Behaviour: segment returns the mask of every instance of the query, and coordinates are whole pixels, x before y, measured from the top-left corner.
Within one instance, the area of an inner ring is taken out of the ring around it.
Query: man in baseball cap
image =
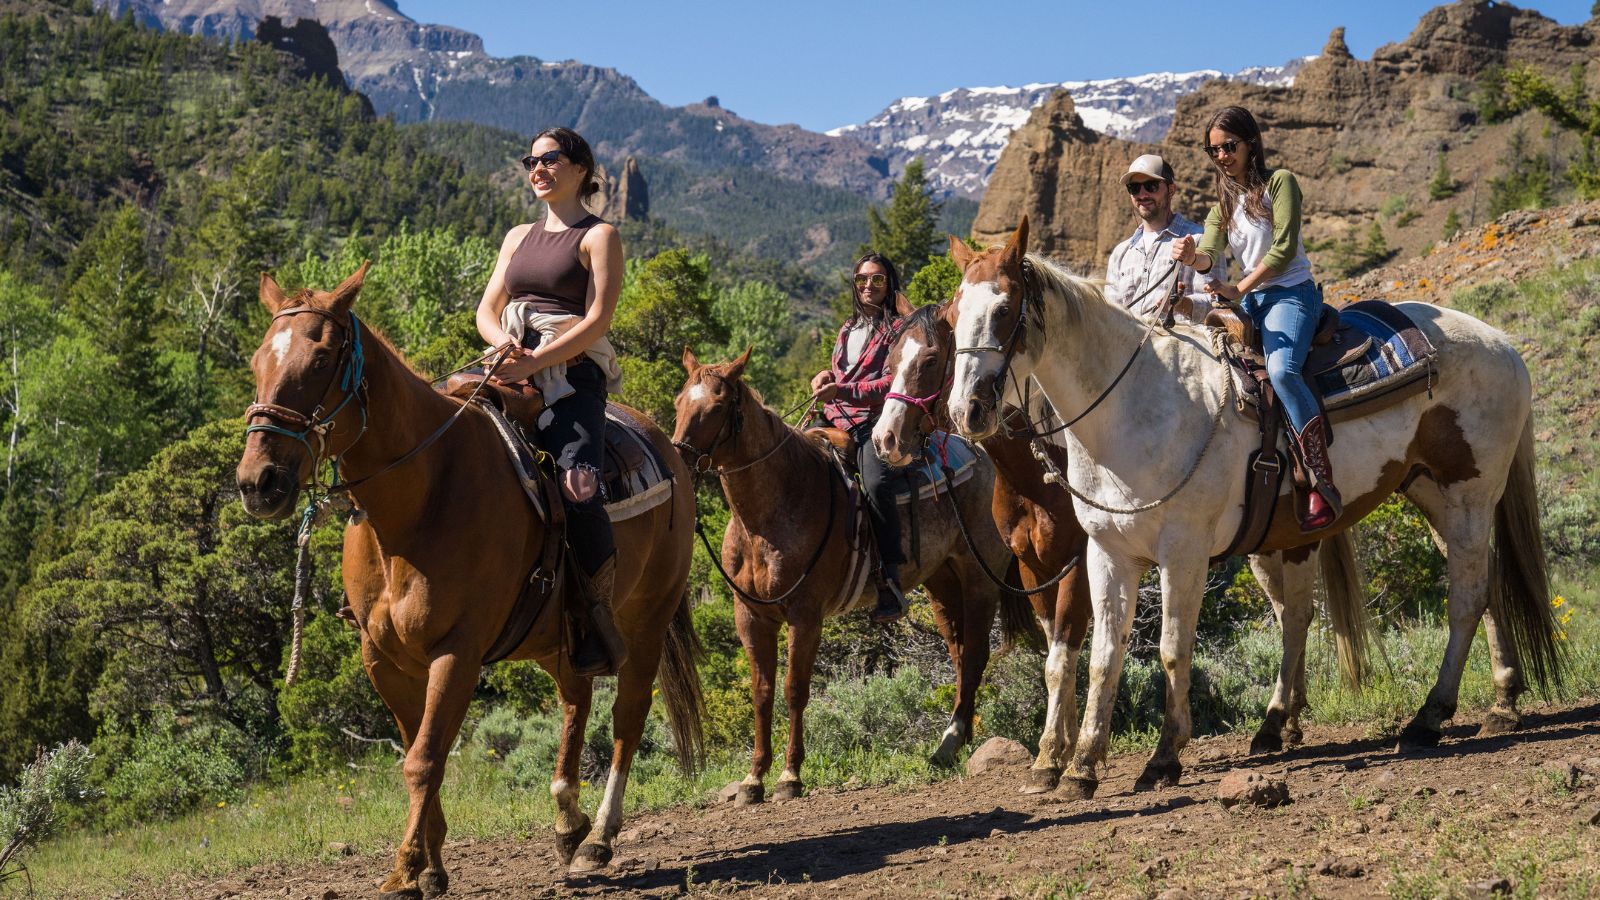
[[[1191,267],[1179,266],[1176,273],[1170,268],[1172,242],[1186,235],[1201,235],[1204,228],[1172,210],[1176,190],[1174,170],[1157,154],[1145,154],[1134,159],[1121,179],[1140,223],[1129,237],[1114,248],[1108,260],[1106,297],[1109,301],[1121,304],[1142,317],[1154,315],[1168,293],[1174,273],[1182,281],[1185,300],[1178,303],[1175,310],[1178,321],[1201,323],[1209,308],[1209,299],[1202,287],[1204,281],[1219,274],[1215,268],[1205,276],[1197,276]]]

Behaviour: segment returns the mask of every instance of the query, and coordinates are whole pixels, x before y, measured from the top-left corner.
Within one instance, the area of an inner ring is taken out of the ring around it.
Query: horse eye
[[[320,370],[325,368],[328,364],[328,356],[326,352],[320,351],[314,354],[311,366],[312,370]]]

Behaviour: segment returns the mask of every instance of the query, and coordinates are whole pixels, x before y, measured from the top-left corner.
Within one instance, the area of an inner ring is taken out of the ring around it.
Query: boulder
[[[1020,765],[1024,766],[1031,762],[1032,754],[1019,742],[1005,737],[993,737],[986,741],[971,755],[966,764],[966,771],[969,776],[977,776],[996,770]]]
[[[1279,776],[1247,770],[1236,769],[1223,776],[1218,789],[1218,800],[1226,809],[1241,805],[1272,808],[1291,802],[1286,781]]]

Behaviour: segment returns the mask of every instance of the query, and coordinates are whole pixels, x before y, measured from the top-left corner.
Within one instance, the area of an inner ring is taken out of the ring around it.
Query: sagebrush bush
[[[0,884],[19,871],[19,854],[50,836],[60,818],[61,807],[89,797],[88,778],[93,754],[75,739],[47,751],[41,751],[34,762],[25,767],[17,778],[14,786],[0,787]]]
[[[1017,649],[993,658],[978,693],[977,714],[974,742],[978,743],[991,736],[1001,736],[1017,740],[1036,753],[1045,715],[1045,690],[1043,682],[1043,654]]]
[[[246,734],[227,722],[208,719],[192,719],[181,722],[170,710],[160,709],[138,728],[128,745],[128,755],[120,760],[104,783],[104,825],[113,828],[129,827],[149,820],[170,818],[200,806],[236,800],[247,777],[255,773],[260,757]]]
[[[808,753],[842,755],[858,749],[870,749],[876,752],[911,752],[923,750],[930,740],[937,737],[948,723],[948,705],[941,702],[925,674],[912,666],[903,666],[890,676],[876,675],[858,679],[842,679],[831,682],[822,691],[814,693],[806,713],[806,744]]]

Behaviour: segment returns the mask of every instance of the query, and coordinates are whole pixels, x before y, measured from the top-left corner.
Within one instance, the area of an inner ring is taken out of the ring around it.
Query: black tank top
[[[505,284],[511,301],[530,301],[538,312],[584,316],[586,309],[586,301],[591,275],[580,259],[580,245],[588,230],[604,221],[592,213],[564,231],[548,232],[544,227],[547,216],[534,223],[514,252],[507,266]]]

